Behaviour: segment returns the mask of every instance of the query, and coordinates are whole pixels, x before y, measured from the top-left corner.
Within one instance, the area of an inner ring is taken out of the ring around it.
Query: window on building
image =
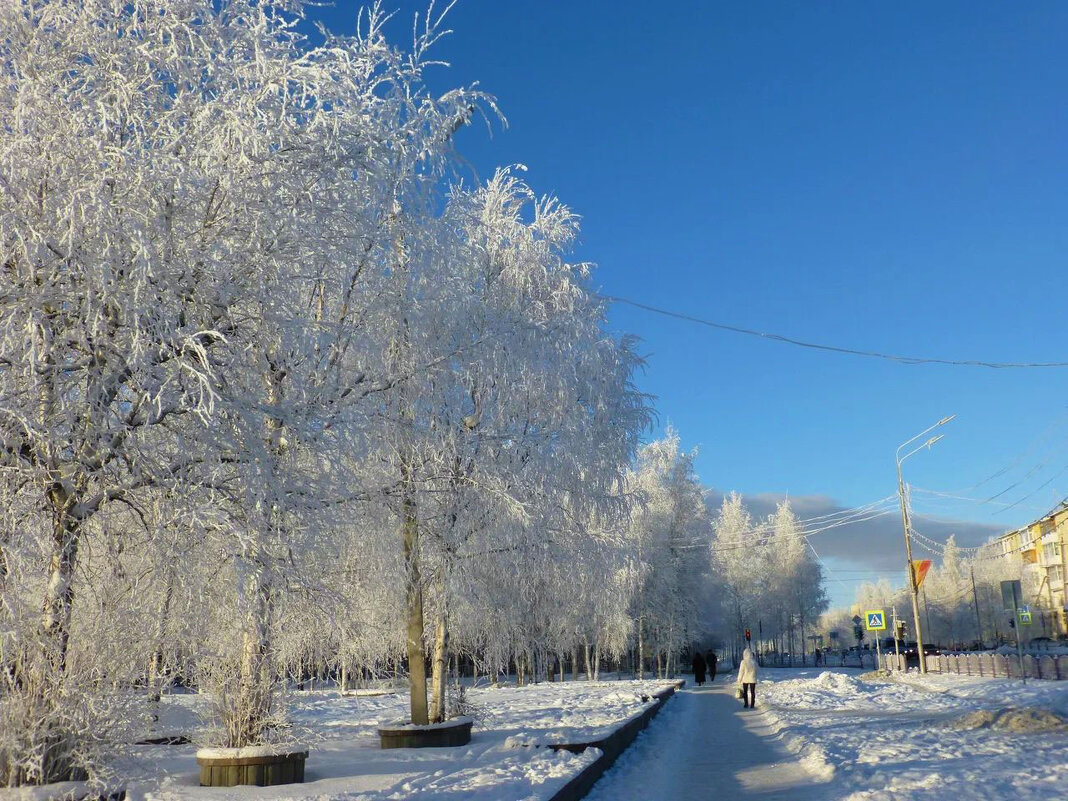
[[[1049,576],[1051,583],[1063,583],[1063,568],[1059,565],[1055,565],[1050,568],[1049,572]]]

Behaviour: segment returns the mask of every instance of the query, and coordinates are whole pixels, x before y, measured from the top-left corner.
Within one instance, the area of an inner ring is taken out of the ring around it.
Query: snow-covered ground
[[[765,670],[758,695],[763,711],[790,749],[815,771],[821,770],[831,779],[819,797],[855,801],[923,801],[952,797],[956,801],[1006,799],[1014,800],[1068,798],[1068,682],[1029,681],[1025,686],[1018,680],[909,673],[892,681],[865,674],[813,669],[803,671]]]
[[[754,710],[745,710],[734,696],[731,677],[719,677],[711,687],[685,689],[665,707],[590,794],[589,801],[640,801],[657,798],[706,798],[713,788],[722,798],[799,801],[1025,801],[1068,798],[1068,683],[938,675],[899,674],[891,679],[854,669],[763,669]],[[469,746],[455,749],[379,750],[375,726],[405,716],[405,695],[346,696],[327,690],[293,694],[294,735],[312,747],[304,784],[271,788],[198,788],[194,746],[140,746],[115,765],[135,801],[290,799],[354,801],[419,798],[483,801],[546,800],[600,754],[593,748],[580,755],[544,747],[552,743],[596,740],[646,708],[657,681],[556,682],[529,687],[476,688],[468,692],[479,725]],[[153,734],[195,734],[204,699],[195,695],[167,697],[164,722]]]
[[[470,746],[448,749],[379,749],[375,727],[407,716],[407,697],[402,694],[340,697],[335,690],[294,693],[292,709],[295,736],[311,747],[304,784],[273,787],[199,788],[194,745],[136,747],[114,767],[125,778],[130,801],[170,801],[187,798],[244,801],[254,799],[302,799],[358,801],[417,798],[496,801],[547,799],[600,754],[595,748],[578,755],[543,747],[552,743],[597,740],[649,706],[652,693],[665,685],[655,681],[580,681],[520,687],[477,688],[467,691],[477,721]],[[194,729],[205,700],[195,695],[167,695],[161,725],[153,734],[198,734]]]
[[[642,801],[655,798],[749,798],[771,801],[987,801],[1068,799],[1068,682],[1028,682],[1026,687],[1016,680],[909,674],[891,681],[857,669],[763,669],[757,693],[757,710],[745,710],[733,696],[733,684],[687,689],[671,701],[594,789],[586,801]]]

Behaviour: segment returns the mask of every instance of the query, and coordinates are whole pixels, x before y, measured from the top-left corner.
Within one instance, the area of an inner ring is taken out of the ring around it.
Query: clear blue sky
[[[448,18],[455,33],[439,45],[438,56],[452,64],[431,79],[442,86],[475,81],[498,98],[510,126],[489,137],[482,126],[461,132],[459,147],[483,176],[496,166],[522,162],[536,191],[557,194],[583,217],[583,234],[576,256],[599,264],[596,279],[603,291],[700,317],[829,344],[919,356],[1007,361],[1068,361],[1064,276],[1068,242],[1068,5],[1061,3],[672,3],[461,0]],[[909,366],[787,347],[617,307],[611,324],[642,336],[649,363],[640,387],[656,395],[661,429],[670,421],[699,453],[701,480],[719,490],[827,496],[844,505],[860,505],[895,492],[893,452],[898,444],[946,414],[959,414],[935,449],[908,461],[907,479],[938,491],[968,488],[1020,457],[1011,471],[965,494],[985,498],[1020,481],[997,501],[1014,505],[916,501],[918,511],[1009,528],[1029,521],[1068,493],[1068,371]],[[312,11],[338,32],[351,32],[356,4]],[[409,41],[411,15],[425,4],[395,0],[394,40]],[[901,536],[891,517],[873,536]],[[851,598],[849,580],[834,587],[836,602]]]

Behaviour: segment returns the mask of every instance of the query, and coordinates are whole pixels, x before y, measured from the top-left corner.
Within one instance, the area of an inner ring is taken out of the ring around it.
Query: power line
[[[710,328],[737,333],[805,348],[886,360],[909,365],[932,364],[942,365],[983,367],[995,369],[1054,368],[1068,368],[1068,362],[997,362],[981,360],[956,360],[907,356],[815,343],[797,339],[776,333],[766,332],[720,323],[665,309],[617,296],[598,294],[599,298],[608,302],[625,304],[654,313],[699,324]]]
[[[1063,411],[1052,421],[1042,433],[1035,437],[1028,443],[1027,447],[1007,464],[992,474],[973,485],[964,488],[948,491],[958,495],[974,490],[1011,471],[1034,451],[1039,445],[1054,443],[1057,450],[1061,447],[1061,442],[1065,437],[1064,433],[1054,440],[1051,436],[1054,431],[1063,426],[1068,420],[1068,415]],[[1040,461],[1040,466],[1048,462],[1048,457],[1042,457]],[[981,503],[988,502],[964,497],[965,500],[975,500]]]
[[[880,512],[876,506],[881,503],[877,501],[864,507],[859,507],[855,509],[843,510],[848,516],[829,521],[825,524],[807,528],[803,525],[798,525],[797,536],[807,542],[811,537],[829,530],[854,523],[860,523],[892,514],[897,510],[891,508]],[[720,542],[714,539],[707,547],[713,552],[725,552],[766,546],[776,541],[775,531],[764,525],[747,529],[741,535],[741,539],[733,539],[726,542]],[[804,523],[809,521],[799,520],[798,523]],[[765,533],[759,533],[763,529]]]

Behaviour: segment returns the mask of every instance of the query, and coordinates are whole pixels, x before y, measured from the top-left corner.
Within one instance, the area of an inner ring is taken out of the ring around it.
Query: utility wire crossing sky
[[[971,366],[997,369],[1016,368],[1068,368],[1068,362],[1002,362],[982,360],[956,360],[937,358],[907,356],[855,349],[846,347],[808,342],[776,333],[766,332],[720,323],[661,308],[622,297],[600,294],[599,297],[606,301],[625,304],[654,313],[695,323],[711,328],[733,332],[806,348],[887,360],[907,364],[935,364],[953,366]]]

